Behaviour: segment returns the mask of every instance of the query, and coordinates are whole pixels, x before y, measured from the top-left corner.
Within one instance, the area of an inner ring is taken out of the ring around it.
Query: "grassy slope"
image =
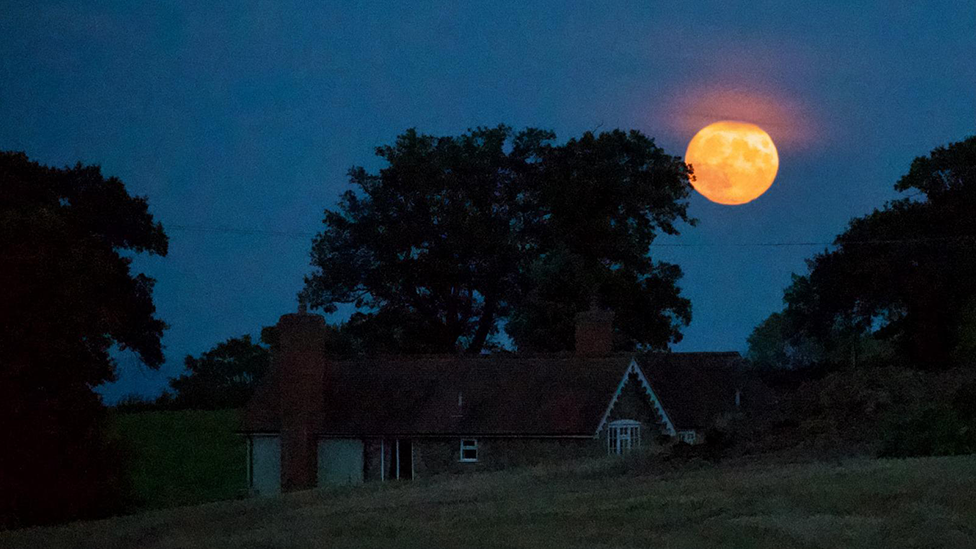
[[[119,414],[115,419],[116,428],[132,453],[131,469],[135,492],[144,508],[153,509],[193,504],[235,498],[245,488],[246,476],[245,447],[243,439],[234,433],[238,426],[238,410],[221,410],[217,411],[162,411],[127,413]]]
[[[226,502],[47,529],[0,534],[0,545],[47,547],[258,548],[337,547],[524,547],[823,548],[976,547],[976,456],[903,460],[856,460],[827,464],[725,466],[665,476],[635,476],[603,461],[572,469],[533,469],[476,476],[297,493],[277,499]]]

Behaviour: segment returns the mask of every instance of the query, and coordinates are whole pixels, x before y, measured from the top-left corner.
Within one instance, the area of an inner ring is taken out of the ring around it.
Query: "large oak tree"
[[[587,134],[558,146],[553,133],[532,128],[518,132],[501,126],[472,130],[455,137],[435,137],[410,130],[375,152],[386,164],[376,174],[357,166],[348,172],[353,189],[344,193],[336,209],[325,210],[324,230],[312,242],[313,274],[307,277],[303,296],[313,306],[334,312],[337,303],[352,303],[359,309],[343,329],[363,350],[411,352],[480,352],[490,345],[502,322],[519,348],[565,349],[571,346],[572,317],[595,299],[618,314],[617,342],[620,347],[661,347],[680,339],[680,327],[690,321],[690,303],[680,296],[676,283],[682,273],[677,266],[651,260],[649,247],[659,233],[677,234],[679,222],[693,222],[686,216],[689,172],[682,160],[666,154],[639,131]]]

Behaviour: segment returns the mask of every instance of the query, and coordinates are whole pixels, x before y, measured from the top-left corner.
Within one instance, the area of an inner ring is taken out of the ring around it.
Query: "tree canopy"
[[[160,224],[154,221],[145,198],[130,196],[119,179],[103,177],[99,167],[78,165],[63,169],[49,168],[30,161],[23,153],[0,152],[0,255],[4,262],[0,277],[0,414],[6,427],[6,441],[0,454],[0,493],[4,493],[0,522],[36,522],[97,515],[117,503],[119,484],[117,455],[103,438],[102,404],[92,388],[115,378],[116,364],[109,352],[114,348],[134,351],[149,368],[157,368],[163,360],[160,338],[166,325],[156,317],[152,297],[153,279],[131,271],[132,253],[167,254],[167,238]]]
[[[894,187],[907,196],[887,203],[866,216],[853,219],[846,230],[834,240],[835,249],[815,255],[808,263],[808,274],[796,277],[785,293],[785,315],[793,327],[792,338],[812,338],[829,351],[843,346],[844,339],[869,337],[887,342],[904,359],[919,367],[942,367],[969,360],[976,307],[976,290],[966,282],[976,277],[976,218],[971,214],[976,208],[976,137],[934,149],[929,155],[914,159],[908,172]]]
[[[587,308],[592,297],[618,314],[616,341],[619,347],[662,347],[681,338],[680,327],[690,322],[690,303],[681,296],[676,284],[682,273],[677,266],[651,260],[649,247],[658,233],[677,234],[679,222],[694,223],[686,214],[689,172],[684,162],[665,153],[640,131],[587,134],[558,146],[553,133],[532,128],[516,132],[506,126],[474,129],[455,137],[435,137],[408,130],[392,144],[375,150],[386,165],[375,174],[356,166],[348,172],[353,189],[343,193],[337,208],[325,210],[324,229],[314,240],[311,255],[314,272],[307,277],[303,297],[313,306],[332,312],[338,303],[354,304],[359,310],[342,329],[368,349],[407,352],[480,352],[491,345],[502,324],[519,348],[568,348],[572,344],[571,325],[574,314]]]
[[[189,355],[185,357],[185,366],[187,373],[171,380],[170,385],[175,394],[172,405],[179,408],[202,409],[219,409],[243,407],[250,398],[258,382],[263,378],[270,366],[271,354],[269,349],[251,341],[249,334],[236,338],[231,338],[216,345],[198,358]]]

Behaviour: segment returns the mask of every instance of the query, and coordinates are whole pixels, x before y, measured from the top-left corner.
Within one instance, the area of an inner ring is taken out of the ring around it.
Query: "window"
[[[609,454],[623,455],[635,448],[639,448],[641,444],[640,431],[640,423],[636,421],[623,419],[611,422],[608,426],[607,439],[607,449]]]
[[[476,439],[462,439],[460,445],[460,462],[478,462],[478,444]]]
[[[677,434],[680,441],[690,444],[694,444],[696,441],[696,431],[681,431]]]

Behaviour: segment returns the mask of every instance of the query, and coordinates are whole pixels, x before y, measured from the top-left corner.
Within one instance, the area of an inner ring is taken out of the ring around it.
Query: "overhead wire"
[[[763,242],[689,243],[654,243],[649,246],[655,248],[701,248],[724,247],[801,247],[851,245],[872,245],[963,242],[976,240],[976,235],[957,235],[941,237],[925,237],[909,239],[877,239],[845,241],[841,243],[830,241],[785,241]],[[163,228],[180,231],[225,234],[234,234],[244,236],[259,236],[293,238],[315,238],[319,233],[301,231],[275,230],[221,226],[166,224]]]

